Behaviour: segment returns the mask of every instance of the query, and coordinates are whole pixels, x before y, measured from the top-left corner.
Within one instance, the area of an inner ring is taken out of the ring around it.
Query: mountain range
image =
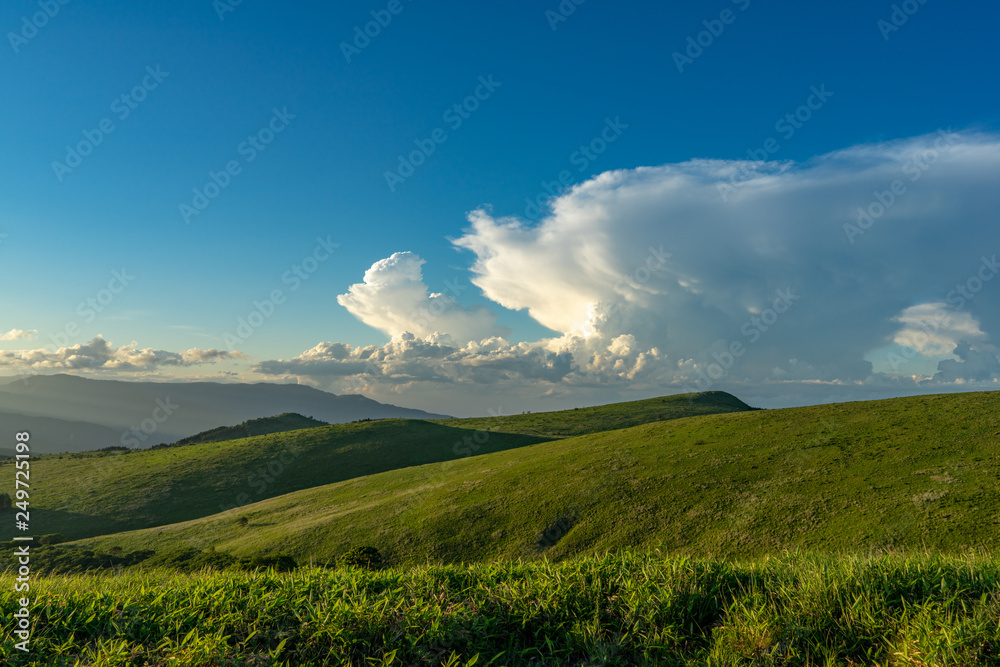
[[[0,378],[0,432],[9,433],[26,430],[32,433],[33,452],[40,453],[81,452],[112,446],[147,448],[157,444],[171,443],[207,430],[283,413],[297,413],[331,424],[345,423],[365,419],[403,418],[408,419],[433,419],[447,416],[380,403],[359,395],[337,395],[304,385],[267,383],[247,384],[204,382],[165,383],[98,380],[63,374],[58,375]]]

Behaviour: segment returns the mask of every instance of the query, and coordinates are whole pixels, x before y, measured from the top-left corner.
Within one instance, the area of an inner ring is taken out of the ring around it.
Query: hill
[[[448,417],[381,403],[359,395],[336,395],[303,385],[263,383],[254,384],[199,382],[129,382],[91,379],[67,375],[51,375],[0,382],[0,411],[97,425],[116,432],[112,442],[100,437],[76,442],[72,448],[92,450],[110,446],[149,447],[155,444],[170,443],[219,426],[290,412],[308,415],[329,424],[347,423],[361,419],[403,418],[408,420]],[[70,445],[59,441],[57,451],[70,451]]]
[[[329,424],[295,413],[287,413],[270,417],[248,420],[236,426],[225,427],[218,427],[177,441],[171,446],[179,446],[211,442],[219,442],[250,437],[323,426]]]
[[[457,419],[451,425],[415,420],[381,420],[331,426],[145,451],[99,452],[39,458],[32,462],[32,524],[43,533],[59,533],[75,538],[184,521],[214,514],[224,509],[307,488],[409,466],[437,462],[545,442],[552,437],[492,431],[489,420],[472,420],[464,428]],[[669,397],[669,407],[643,412],[650,418],[686,414],[687,403],[701,401],[694,394],[686,397]],[[292,426],[308,418],[289,416],[253,422],[248,429],[267,429]],[[610,423],[600,410],[578,417],[579,427],[596,428],[599,423]],[[13,535],[11,526],[0,523],[0,540]],[[0,491],[8,490],[3,480],[13,480],[13,472],[5,476],[0,465]],[[239,432],[240,426],[235,431],[217,430],[209,439]],[[629,412],[629,404],[622,404],[621,411]]]
[[[442,424],[464,428],[482,429],[551,437],[561,437],[581,435],[629,427],[654,422],[700,415],[749,411],[753,409],[735,396],[720,390],[701,393],[683,394],[560,411],[493,417],[432,420]]]
[[[94,452],[40,457],[31,463],[31,525],[37,534],[60,533],[71,539],[188,520],[213,514],[228,508],[308,488],[403,467],[442,461],[474,453],[486,453],[542,442],[541,437],[495,433],[484,439],[474,431],[412,420],[383,420],[321,427],[228,441],[129,452]],[[14,463],[0,462],[0,491],[12,492]],[[0,523],[0,539],[9,539],[14,533],[12,521]],[[466,444],[478,440],[484,440],[473,453]]]
[[[497,558],[563,558],[655,544],[672,553],[705,556],[750,556],[797,548],[826,551],[850,551],[887,548],[957,551],[978,546],[995,549],[1000,543],[1000,392],[979,392],[693,417],[586,435],[444,463],[406,468],[293,493],[195,521],[84,541],[87,548],[166,549],[181,547],[214,548],[239,555],[281,552],[322,561],[360,545],[375,545],[394,564],[485,561]]]

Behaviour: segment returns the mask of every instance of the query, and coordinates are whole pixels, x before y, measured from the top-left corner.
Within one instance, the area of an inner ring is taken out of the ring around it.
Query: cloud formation
[[[464,308],[447,296],[429,293],[421,274],[422,258],[401,252],[377,263],[337,301],[358,318],[393,337],[385,346],[354,347],[324,342],[292,359],[259,362],[253,369],[268,376],[304,377],[345,387],[411,387],[426,383],[495,387],[496,391],[544,393],[574,388],[676,391],[688,388],[771,387],[761,393],[793,402],[821,390],[838,399],[919,390],[920,383],[995,382],[997,358],[989,341],[1000,329],[1000,296],[981,294],[1000,289],[995,215],[1000,206],[1000,137],[991,134],[942,132],[910,139],[846,148],[802,163],[708,160],[607,172],[577,186],[553,201],[551,211],[537,224],[477,209],[468,215],[469,227],[453,244],[472,253],[473,282],[487,298],[505,308],[521,310],[560,335],[535,342],[510,343],[487,307]],[[906,346],[938,370],[933,379],[877,374],[865,355],[894,345]],[[929,332],[925,319],[947,312]]]
[[[988,381],[1000,377],[1000,359],[995,352],[987,350],[974,350],[967,341],[962,341],[955,347],[954,354],[960,360],[944,360],[938,363],[938,372],[935,376],[935,380],[946,382]]]
[[[37,334],[37,330],[29,330],[13,329],[0,335],[0,341],[30,340]]]
[[[430,293],[423,279],[421,267],[426,261],[411,252],[397,252],[390,257],[376,262],[365,273],[363,282],[351,286],[346,294],[339,295],[336,300],[359,320],[394,337],[409,332],[421,337],[436,334],[449,336],[456,344],[491,337],[509,335],[509,329],[496,325],[497,316],[483,305],[462,306],[453,294]]]
[[[51,351],[47,349],[19,350],[0,350],[0,366],[23,370],[39,371],[52,370],[69,370],[92,371],[100,370],[123,371],[148,371],[163,367],[182,367],[213,363],[231,359],[247,359],[242,353],[219,350],[194,348],[178,353],[148,348],[139,349],[136,342],[115,348],[100,335],[88,342]]]

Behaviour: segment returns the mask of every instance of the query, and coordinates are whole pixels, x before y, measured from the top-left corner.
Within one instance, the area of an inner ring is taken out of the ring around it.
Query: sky
[[[576,0],[482,4],[412,0],[283,4],[249,0],[182,0],[163,2],[8,1],[0,11],[0,71],[7,93],[0,109],[0,376],[63,373],[114,379],[296,382],[458,416],[556,409],[689,391],[725,390],[761,408],[1000,387],[1000,290],[999,269],[1000,149],[996,3],[923,1],[812,3],[741,0],[665,3]]]

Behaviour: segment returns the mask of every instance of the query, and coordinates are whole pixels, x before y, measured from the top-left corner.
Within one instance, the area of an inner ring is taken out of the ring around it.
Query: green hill
[[[179,522],[211,515],[229,508],[307,488],[398,468],[451,459],[473,453],[466,443],[484,440],[475,453],[488,453],[545,441],[541,437],[495,433],[486,440],[474,431],[415,420],[394,419],[329,426],[240,439],[137,451],[94,452],[43,456],[31,462],[31,523],[34,534],[60,533],[70,539]],[[0,479],[14,481],[13,462],[0,463]],[[13,520],[0,524],[0,539],[8,539],[14,534]],[[0,491],[12,491],[2,482]]]
[[[211,442],[218,442],[304,429],[329,425],[327,423],[295,413],[285,413],[271,417],[248,420],[236,426],[214,428],[182,439],[168,446],[179,446]]]
[[[668,552],[704,556],[754,556],[796,547],[820,551],[853,551],[873,548],[928,549],[951,552],[979,546],[995,549],[1000,541],[1000,392],[979,392],[696,417],[571,438],[444,463],[401,469],[293,493],[195,521],[84,541],[87,548],[166,549],[177,547],[214,548],[240,555],[281,552],[322,561],[360,545],[378,546],[391,564],[484,561],[497,558],[560,558],[656,544]]]
[[[635,426],[643,424],[691,416],[748,411],[753,409],[735,396],[721,391],[711,391],[702,393],[684,394],[627,402],[559,411],[506,416],[437,420],[432,421],[451,426],[544,436],[560,437],[581,435]]]
[[[450,420],[440,424],[421,420],[377,420],[289,431],[285,428],[314,421],[301,416],[288,414],[206,432],[194,438],[213,440],[228,434],[282,428],[282,432],[217,442],[212,441],[140,451],[92,452],[37,457],[32,463],[32,526],[36,534],[60,533],[72,539],[175,523],[208,516],[229,508],[305,489],[391,470],[516,448],[552,440],[548,436],[504,432],[504,423],[517,428],[536,420],[533,430],[564,430],[566,421],[575,420],[576,428],[592,431],[638,420],[670,419],[699,411],[720,411],[746,408],[739,400],[720,391],[702,395],[684,395],[582,410],[494,419]],[[0,523],[0,541],[15,534],[11,522]],[[13,469],[2,472],[9,463],[0,463],[0,480],[13,480]],[[4,482],[0,482],[0,491],[10,491]]]

